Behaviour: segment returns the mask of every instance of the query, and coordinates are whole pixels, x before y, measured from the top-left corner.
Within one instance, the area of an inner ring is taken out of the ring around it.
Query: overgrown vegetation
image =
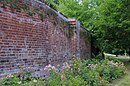
[[[95,46],[100,48],[101,51],[104,51],[108,53],[113,53],[115,54],[125,50],[129,53],[130,53],[130,15],[130,0],[47,0],[47,1],[61,12],[65,15],[72,18],[75,18],[80,21],[82,25],[86,28],[90,30]]]
[[[24,11],[26,13],[30,16],[34,16],[34,15],[38,14],[38,15],[41,19],[42,21],[45,17],[46,18],[45,14],[42,10],[35,8],[28,4],[23,3],[22,1],[16,0],[1,0],[0,3],[1,3],[1,7],[5,9],[8,7],[10,7],[12,12],[15,13],[16,12],[20,12]]]
[[[91,35],[89,31],[81,30],[80,32],[80,36],[83,37],[86,44],[91,43]]]
[[[37,86],[37,84],[39,84],[38,86],[102,86],[106,85],[110,83],[114,80],[121,77],[126,74],[126,69],[123,64],[119,61],[115,61],[115,62],[111,60],[106,59],[104,60],[98,60],[94,59],[86,60],[85,60],[76,59],[72,60],[68,63],[64,63],[61,69],[59,65],[55,66],[50,65],[50,64],[45,67],[44,70],[50,72],[50,74],[48,78],[47,79],[33,78],[29,76],[31,76],[30,73],[25,73],[28,74],[23,77],[17,77],[13,75],[12,77],[12,75],[2,80],[2,86],[8,86],[6,85],[13,86],[18,86],[16,85],[23,86]]]
[[[118,56],[120,57],[112,56],[107,56],[105,57],[111,60],[118,61],[119,60],[124,63],[124,64],[127,69],[127,74],[122,78],[115,80],[110,84],[108,85],[111,86],[129,86],[130,84],[129,80],[130,78],[130,61],[129,63],[130,59],[130,58],[126,57],[122,57]]]
[[[70,38],[72,37],[74,32],[73,30],[74,29],[69,27],[69,23],[65,21],[64,20],[57,17],[58,15],[51,9],[42,8],[34,6],[31,5],[31,4],[23,2],[24,1],[16,0],[0,0],[0,7],[6,9],[9,7],[10,7],[12,12],[15,13],[24,11],[22,12],[26,13],[29,17],[32,17],[36,15],[36,16],[38,15],[42,22],[45,18],[49,17],[47,18],[51,18],[50,22],[51,21],[54,25],[60,24],[59,25],[64,29],[62,30],[65,35],[69,38]],[[52,2],[51,0],[47,1],[54,4],[54,2]],[[64,30],[65,29],[67,30]]]

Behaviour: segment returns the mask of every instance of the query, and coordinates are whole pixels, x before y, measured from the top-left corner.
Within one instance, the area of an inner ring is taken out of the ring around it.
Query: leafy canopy
[[[52,3],[58,11],[62,12],[65,15],[72,18],[75,18],[80,21],[83,26],[91,31],[94,39],[94,44],[102,50],[109,53],[113,53],[117,51],[124,50],[128,49],[128,48],[130,45],[130,0],[55,0],[55,2],[52,0],[50,0],[54,3]]]

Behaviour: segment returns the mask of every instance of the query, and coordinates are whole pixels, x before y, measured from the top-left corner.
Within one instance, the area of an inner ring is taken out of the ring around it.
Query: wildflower
[[[89,64],[89,66],[92,70],[93,69],[97,67],[97,64]]]
[[[117,65],[118,65],[118,62],[114,63]]]
[[[50,63],[47,67],[49,68],[52,67]]]
[[[71,65],[66,62],[63,64],[62,70],[63,69],[70,69],[71,67],[70,68]]]
[[[45,70],[46,72],[47,68],[45,66],[43,70]]]
[[[18,84],[21,84],[23,82],[19,81]]]
[[[50,67],[54,70],[56,70],[55,66]]]
[[[89,67],[91,64],[88,64]]]
[[[45,66],[44,70],[47,71],[49,71],[54,70],[55,72],[59,69],[56,69],[56,67],[51,65],[50,63],[49,65]]]
[[[66,77],[63,75],[61,75],[61,79],[64,79]]]
[[[58,67],[60,67],[59,63],[57,66]]]
[[[111,65],[115,65],[116,64],[112,61],[109,61],[110,66]]]
[[[10,74],[5,77],[8,78],[15,77],[11,74]]]
[[[33,82],[37,82],[38,81],[34,79]]]

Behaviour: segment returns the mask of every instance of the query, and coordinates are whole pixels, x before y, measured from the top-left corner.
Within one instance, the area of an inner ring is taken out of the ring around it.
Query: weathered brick
[[[68,29],[70,29],[66,24],[61,22],[62,21],[57,15],[56,19],[52,17],[54,16],[52,15],[47,17],[41,21],[39,16],[37,15],[35,15],[31,17],[27,15],[24,11],[22,12],[16,12],[12,13],[11,8],[10,10],[9,6],[7,10],[3,9],[1,13],[0,14],[0,76],[5,74],[4,72],[12,73],[22,69],[23,68],[33,67],[35,70],[35,68],[39,68],[43,69],[44,66],[48,64],[57,64],[62,63],[68,60],[74,54],[76,54],[77,50],[77,36],[75,28],[74,29],[73,36],[70,38],[68,38],[67,34],[64,32]],[[81,53],[80,53],[82,57],[88,56],[90,57],[91,52],[91,48],[89,42],[86,46],[84,39],[82,38],[80,38],[80,47]],[[37,8],[39,6],[38,4]]]

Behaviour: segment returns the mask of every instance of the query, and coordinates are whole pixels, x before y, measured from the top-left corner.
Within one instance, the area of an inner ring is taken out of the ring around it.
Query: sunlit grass
[[[129,57],[125,58],[127,57],[122,57],[110,56],[106,56],[106,58],[114,59],[115,60],[119,60],[125,63],[123,64],[126,66],[127,70],[127,75],[126,75],[123,77],[114,81],[110,84],[107,86],[130,86],[130,61],[129,63],[130,59]]]
[[[108,86],[130,86],[130,80],[129,82],[130,78],[130,71],[128,71],[128,74],[123,77],[123,78],[115,80],[116,81],[112,82],[113,83]]]

